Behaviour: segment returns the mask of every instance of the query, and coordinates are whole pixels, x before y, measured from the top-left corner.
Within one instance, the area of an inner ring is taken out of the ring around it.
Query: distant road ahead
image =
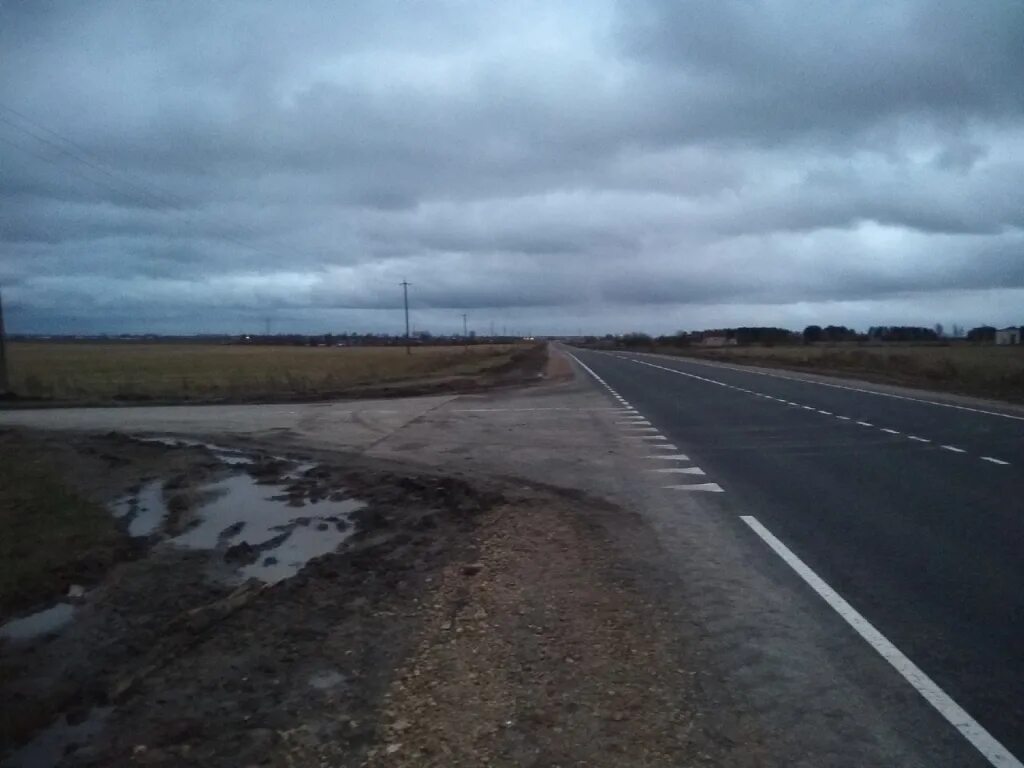
[[[1010,409],[957,407],[807,381],[783,372],[771,375],[677,358],[575,350],[571,351],[683,451],[694,456],[723,489],[740,514],[753,516],[1019,759],[1024,755],[1024,417]],[[755,535],[737,518],[738,535]],[[777,557],[766,545],[764,557]]]

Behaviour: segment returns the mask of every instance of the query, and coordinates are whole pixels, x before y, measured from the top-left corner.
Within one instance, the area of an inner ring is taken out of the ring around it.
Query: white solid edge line
[[[955,446],[949,445],[941,445],[940,447],[945,450],[957,453],[966,453],[965,450]]]
[[[982,456],[981,459],[988,462],[1000,465],[1009,465],[1009,462],[999,459],[992,457],[986,456]]]
[[[1024,768],[1019,760],[1004,747],[919,668],[766,528],[754,516],[740,516],[743,521],[865,640],[995,767],[1002,768]]]
[[[672,485],[664,486],[665,489],[688,491],[715,492],[720,493],[725,491],[719,484],[712,482],[707,483],[703,483],[679,485]]]

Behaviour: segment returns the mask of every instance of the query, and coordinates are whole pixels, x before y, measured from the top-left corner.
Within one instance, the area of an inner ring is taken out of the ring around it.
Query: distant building
[[[995,343],[998,345],[1017,345],[1021,344],[1022,339],[1020,327],[1006,327],[1008,328],[998,329],[995,334]]]
[[[711,347],[732,346],[737,344],[737,340],[726,336],[714,335],[703,336],[701,340],[701,345]]]

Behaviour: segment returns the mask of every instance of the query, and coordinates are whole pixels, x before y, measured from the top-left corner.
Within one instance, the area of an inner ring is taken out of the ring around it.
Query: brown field
[[[206,345],[201,344],[57,343],[16,342],[8,345],[11,385],[20,399],[91,402],[115,401],[189,401],[315,398],[391,385],[427,384],[445,379],[465,380],[507,368],[532,348],[528,345],[494,345],[427,347],[414,347],[410,356],[403,347],[329,347]]]
[[[767,347],[756,346],[723,348],[658,348],[659,352],[685,355],[734,363],[766,366],[858,377],[869,380],[1020,402],[1024,402],[1024,346],[999,346],[958,343],[947,345],[918,345],[893,343],[885,345],[825,344]]]

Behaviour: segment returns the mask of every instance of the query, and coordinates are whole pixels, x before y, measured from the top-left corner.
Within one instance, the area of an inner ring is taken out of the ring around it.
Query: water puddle
[[[153,443],[170,447],[194,447],[206,449],[224,464],[233,466],[250,465],[256,463],[257,459],[249,453],[239,450],[227,448],[196,440],[170,437],[149,437],[147,438],[137,438],[140,442]]]
[[[106,719],[112,711],[111,707],[91,709],[84,719],[74,724],[69,723],[67,717],[63,715],[56,721],[41,731],[26,745],[12,754],[1,763],[2,768],[54,768],[71,752],[92,740],[101,730]]]
[[[294,575],[310,559],[334,551],[350,534],[349,515],[365,505],[355,498],[338,501],[320,500],[309,507],[293,505],[284,484],[261,484],[247,474],[233,476],[207,486],[213,498],[198,509],[199,521],[197,525],[170,541],[175,544],[196,549],[223,549],[245,563],[239,568],[242,575],[273,583]]]
[[[335,670],[324,670],[313,674],[309,677],[308,682],[310,686],[318,690],[331,690],[347,683],[347,679],[345,675]]]
[[[155,480],[145,484],[138,493],[126,496],[114,502],[112,506],[116,517],[129,519],[129,535],[133,537],[143,537],[148,536],[156,532],[160,526],[166,514],[167,510],[163,497],[163,480]]]
[[[311,559],[335,550],[350,534],[349,515],[364,506],[363,502],[353,499],[332,500],[303,498],[301,493],[291,492],[288,486],[302,478],[317,463],[297,463],[285,457],[254,455],[200,441],[166,436],[155,436],[139,440],[172,447],[198,447],[208,451],[224,464],[252,469],[203,486],[202,494],[209,499],[196,510],[198,522],[183,533],[169,540],[173,544],[190,548],[223,551],[227,560],[238,564],[238,572],[245,577],[254,577],[268,583],[274,583],[293,576]],[[130,536],[148,536],[158,531],[167,513],[161,480],[146,483],[139,492],[114,502],[114,514],[128,520]],[[263,472],[268,462],[280,464],[280,468],[270,469],[270,477]]]
[[[0,626],[0,637],[14,641],[23,641],[32,639],[56,632],[69,623],[73,619],[75,608],[71,604],[62,602],[45,609],[21,618],[11,620]]]

